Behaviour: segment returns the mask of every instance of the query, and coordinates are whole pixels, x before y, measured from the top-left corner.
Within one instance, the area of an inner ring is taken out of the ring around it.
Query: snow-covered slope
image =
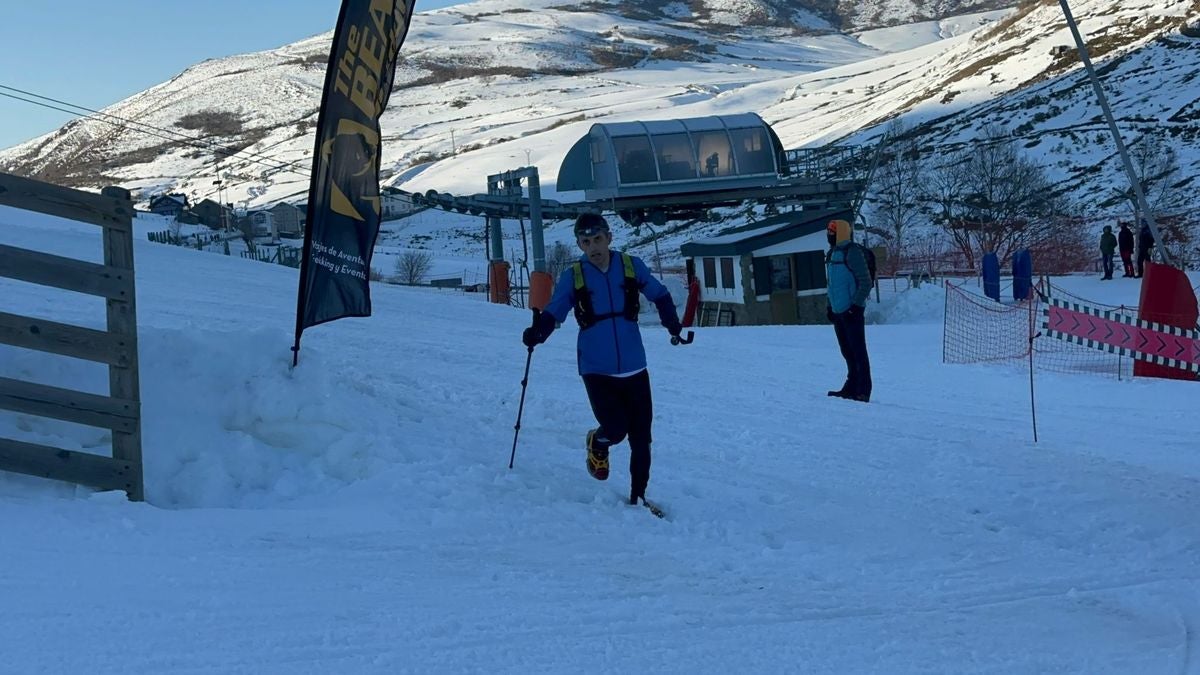
[[[147,503],[0,473],[0,629],[5,672],[395,673],[400,672],[987,672],[1175,673],[1195,666],[1190,640],[1200,616],[1196,585],[1200,465],[1195,383],[1038,374],[1039,445],[1030,443],[1027,375],[1022,368],[942,366],[939,323],[869,328],[876,396],[868,406],[825,397],[845,374],[831,329],[817,326],[702,329],[690,347],[671,347],[662,328],[644,328],[655,394],[653,495],[669,510],[665,522],[621,504],[626,448],[618,445],[609,483],[597,483],[584,472],[583,434],[593,423],[575,367],[575,328],[571,321],[534,353],[514,470],[507,469],[526,353],[518,338],[529,314],[455,293],[375,285],[375,317],[339,321],[306,331],[299,368],[289,370],[297,273],[287,268],[138,241],[135,245]],[[0,208],[0,242],[96,260],[101,249],[96,229]],[[102,301],[0,279],[0,309],[91,326],[104,325]],[[108,381],[102,367],[0,346],[0,375],[102,392]],[[100,453],[109,441],[105,432],[0,412],[0,436]]]
[[[694,0],[667,2],[648,0],[593,0],[580,4],[581,8],[600,9],[628,19],[686,20],[716,32],[731,32],[737,27],[782,28],[799,32],[828,27],[849,31],[870,29],[939,19],[951,16],[1010,7],[1016,4],[1005,0]]]
[[[1115,189],[1127,184],[1093,91],[1084,76],[1058,3],[1046,2],[1024,6],[1011,16],[955,42],[943,51],[932,45],[902,54],[891,64],[883,58],[797,78],[787,98],[765,111],[780,133],[804,144],[839,142],[872,143],[880,138],[883,121],[899,115],[916,128],[921,145],[934,157],[980,138],[985,127],[994,126],[1013,134],[1026,152],[1048,167],[1058,186],[1084,205],[1107,206]],[[1104,81],[1106,92],[1127,144],[1136,145],[1146,133],[1163,135],[1179,155],[1181,175],[1189,180],[1200,168],[1200,116],[1195,114],[1200,88],[1194,83],[1200,69],[1194,56],[1200,42],[1178,31],[1200,8],[1196,0],[1081,0],[1071,4]],[[1175,208],[1197,205],[1185,191]]]
[[[970,0],[963,2],[940,0],[838,0],[837,7],[843,29],[865,29],[900,25],[931,21],[971,13],[1001,9],[1013,7],[1016,3],[999,0]]]

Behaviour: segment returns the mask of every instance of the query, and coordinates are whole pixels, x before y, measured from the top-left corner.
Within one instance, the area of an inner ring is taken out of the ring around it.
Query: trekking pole
[[[673,346],[684,345],[688,345],[692,343],[694,339],[694,332],[689,330],[686,337],[672,336],[670,341]]]
[[[534,348],[529,345],[523,378],[521,382],[522,389],[518,414],[514,428],[514,438],[510,458],[509,469],[513,469],[515,458],[515,454],[521,423],[530,367]],[[533,325],[536,325],[539,314],[539,309],[533,308]]]
[[[1031,416],[1034,444],[1038,443],[1038,438],[1036,412],[1034,389],[1034,340],[1042,335],[1040,331],[1029,338],[1029,367],[1030,389]]]

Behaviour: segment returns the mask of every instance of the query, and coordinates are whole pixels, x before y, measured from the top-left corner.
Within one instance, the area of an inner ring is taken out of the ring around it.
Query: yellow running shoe
[[[604,438],[597,438],[598,428],[588,431],[586,439],[587,457],[587,471],[594,478],[602,481],[607,479],[609,474],[609,444]]]

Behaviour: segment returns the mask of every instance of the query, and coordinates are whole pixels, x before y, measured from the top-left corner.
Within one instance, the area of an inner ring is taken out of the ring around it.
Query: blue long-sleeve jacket
[[[842,241],[827,254],[826,266],[828,302],[832,311],[837,315],[850,309],[851,305],[866,306],[872,287],[871,278],[864,254],[860,246],[851,246],[849,241]]]
[[[591,374],[614,375],[636,372],[646,367],[646,358],[638,324],[623,318],[625,294],[624,290],[625,270],[618,251],[613,251],[607,272],[603,272],[582,255],[579,261],[582,265],[586,292],[591,292],[593,312],[598,316],[615,313],[614,317],[600,320],[589,328],[580,330],[577,345],[578,368],[581,375]],[[667,288],[654,277],[641,259],[632,256],[635,278],[642,294],[655,304],[664,327],[679,329],[679,321],[674,303]],[[562,323],[575,306],[574,267],[569,265],[558,278],[551,301],[544,310],[543,316],[550,315],[557,323]],[[553,329],[553,324],[548,324],[546,333]]]

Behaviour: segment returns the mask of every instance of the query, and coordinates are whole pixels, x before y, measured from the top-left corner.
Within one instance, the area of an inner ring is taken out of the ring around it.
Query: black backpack
[[[841,261],[849,270],[848,255],[850,248],[858,248],[862,253],[866,262],[872,286],[876,283],[877,273],[876,257],[873,250],[863,245],[856,242],[850,242],[842,261]],[[833,251],[831,248],[826,257],[826,261],[829,261]]]

